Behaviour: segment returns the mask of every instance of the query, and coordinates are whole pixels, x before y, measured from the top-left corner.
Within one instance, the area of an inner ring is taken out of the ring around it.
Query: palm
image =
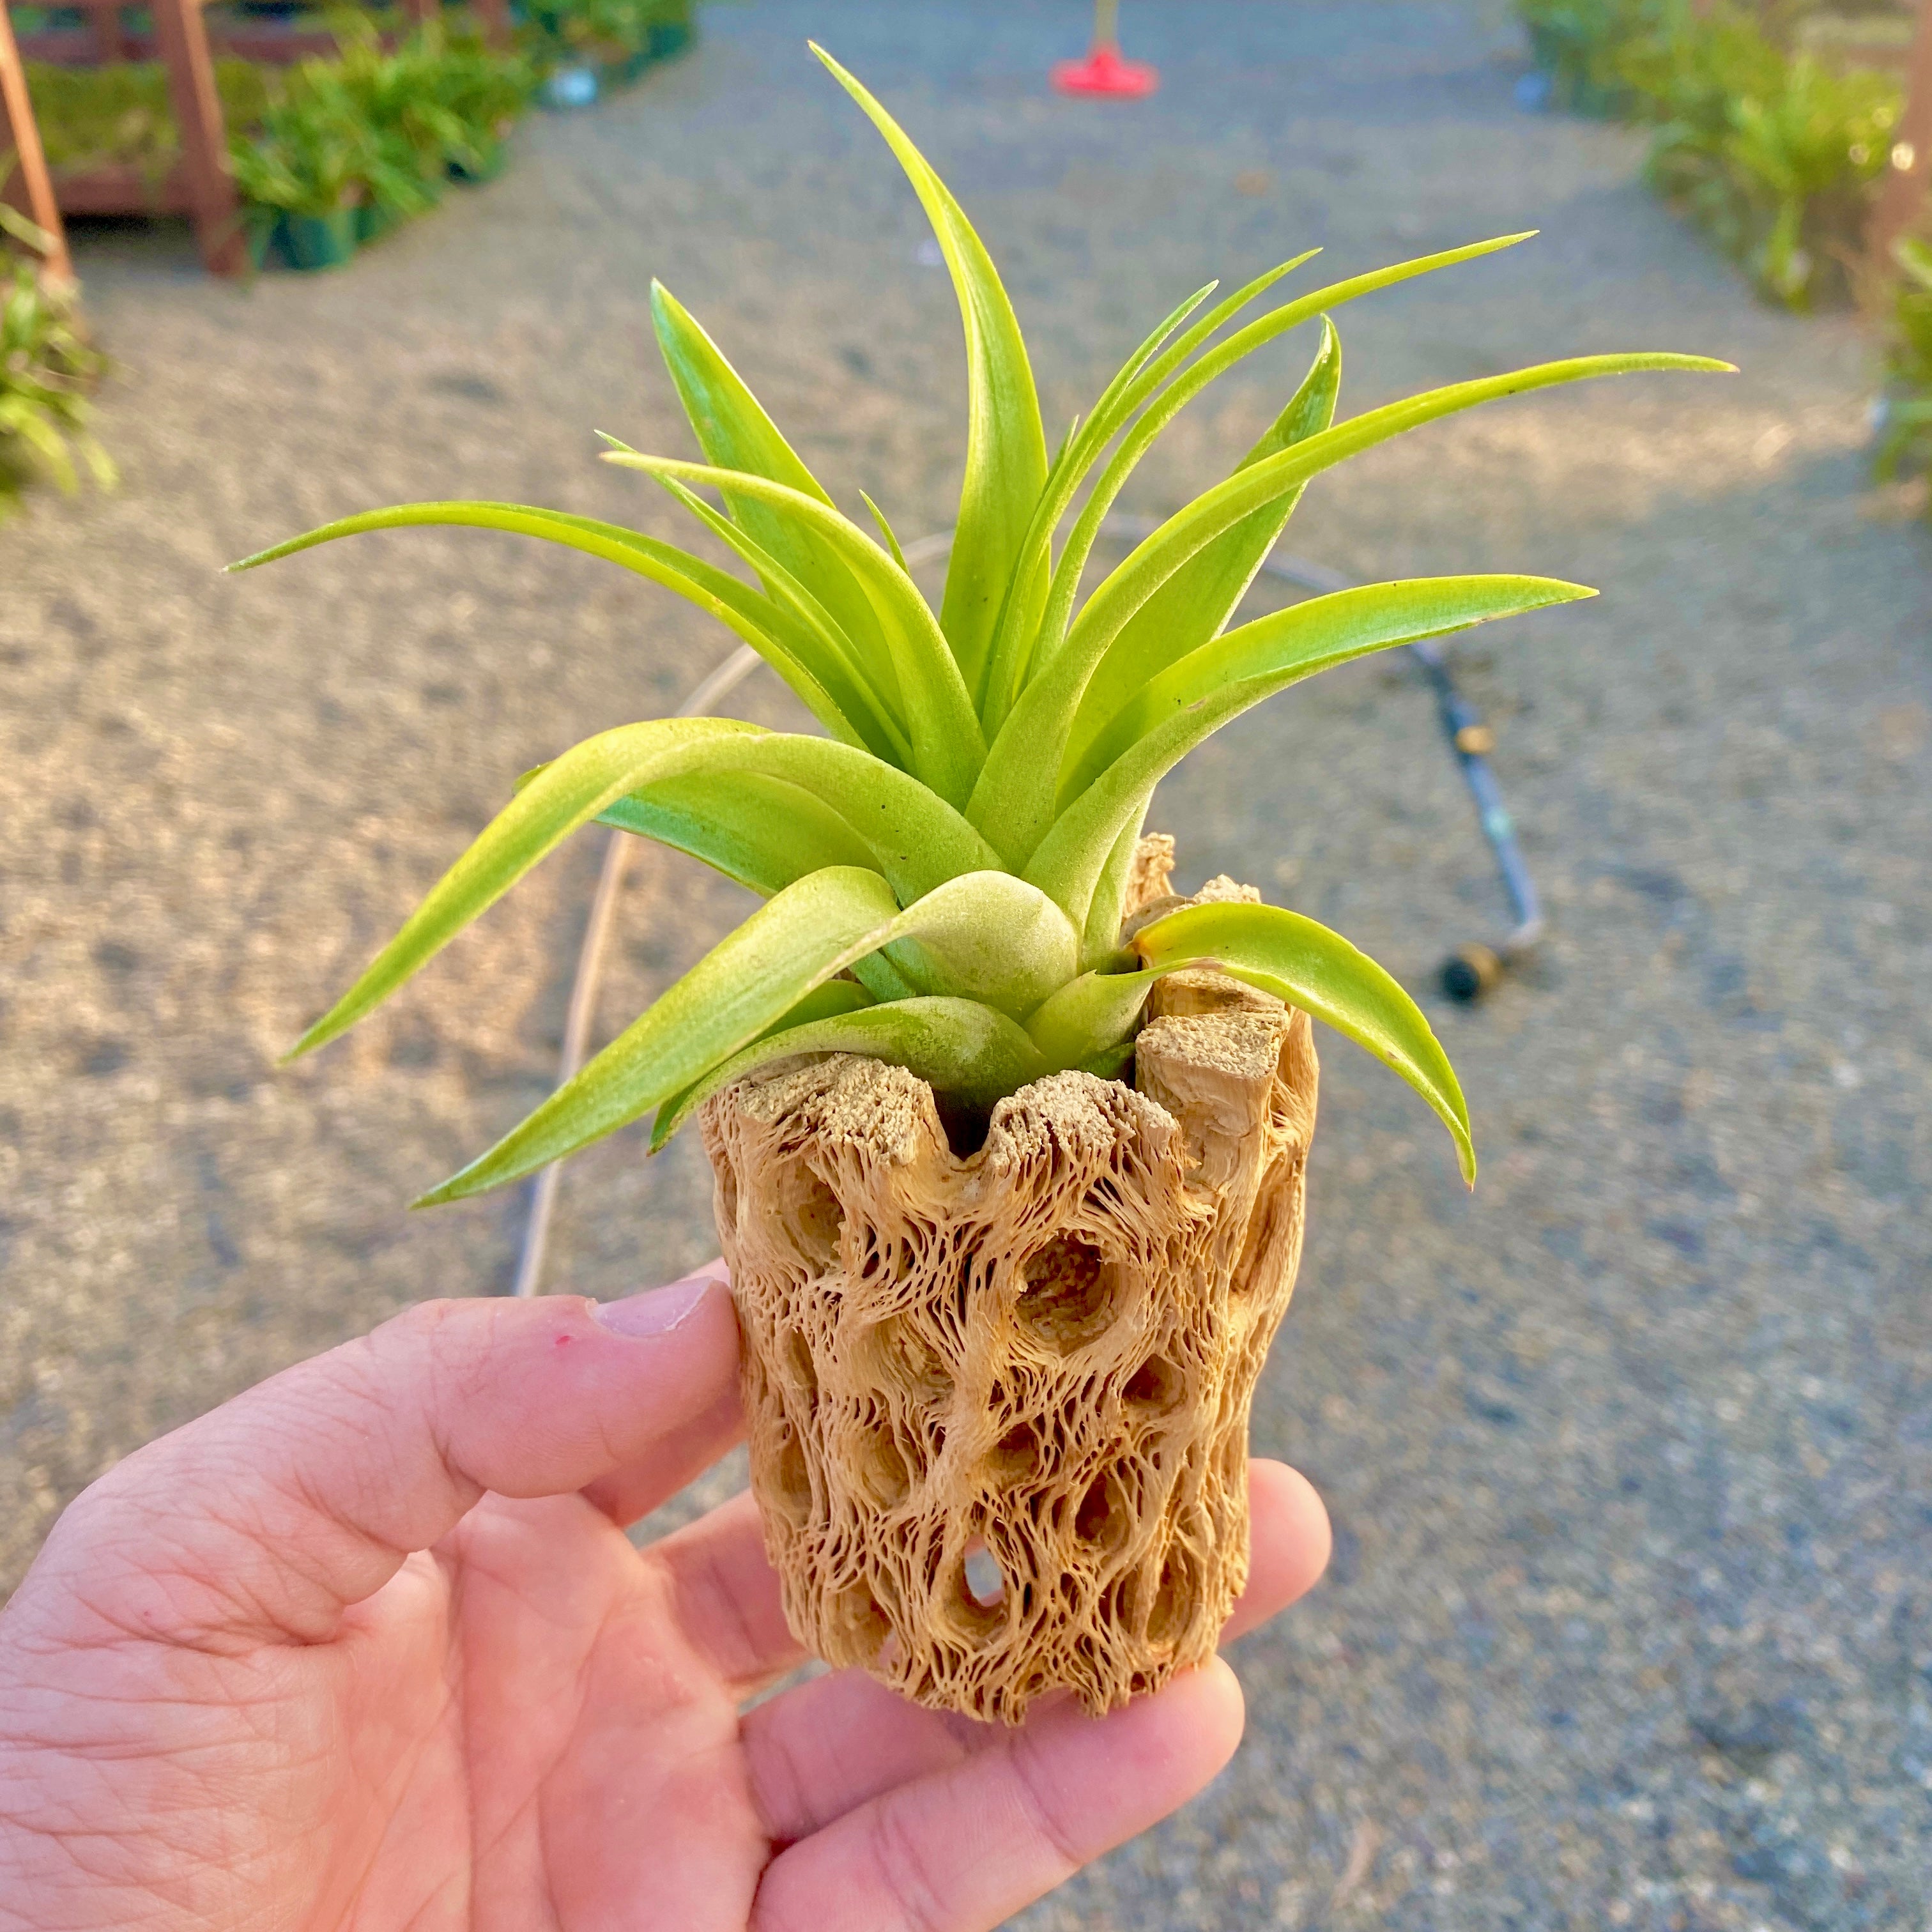
[[[432,1552],[418,1556],[353,1616],[340,1640],[354,1669],[315,1658],[346,1748],[313,1769],[316,1814],[344,1822],[317,1845],[306,1878],[318,1902],[313,1922],[376,1927],[554,1924],[564,1929],[620,1922],[646,1901],[650,1922],[703,1931],[744,1926],[773,1840],[756,1804],[739,1722],[739,1701],[764,1672],[749,1654],[740,1677],[685,1628],[674,1574],[580,1497],[525,1503],[487,1500]]]

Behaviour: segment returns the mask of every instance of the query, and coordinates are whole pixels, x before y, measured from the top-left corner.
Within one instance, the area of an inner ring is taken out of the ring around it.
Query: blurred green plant
[[[1669,197],[1690,212],[1770,297],[1798,310],[1849,293],[1849,262],[1859,246],[1874,184],[1883,172],[1902,101],[1891,77],[1868,70],[1833,70],[1806,54],[1788,58],[1744,18],[1714,16],[1676,42],[1657,89],[1646,92],[1662,121],[1648,164],[1651,178]],[[1642,72],[1640,54],[1629,65]]]
[[[1888,480],[1910,472],[1932,476],[1932,244],[1907,238],[1897,243],[1894,252],[1901,273],[1894,299],[1887,360],[1888,386],[1876,466],[1880,478]],[[1932,519],[1932,490],[1928,490],[1925,514]]]
[[[386,50],[374,22],[347,9],[329,16],[340,51],[337,58],[306,60],[292,68],[255,130],[236,136],[231,147],[238,188],[250,203],[298,217],[325,218],[346,206],[367,202],[395,219],[418,213],[436,202],[452,166],[481,174],[493,166],[511,122],[527,106],[536,84],[535,68],[523,53],[492,50],[478,36],[430,22],[392,50]]]
[[[587,62],[608,70],[640,62],[650,54],[668,52],[689,34],[694,19],[694,0],[530,0],[527,43],[533,58],[546,69],[566,61]]]
[[[537,82],[536,65],[525,52],[493,49],[473,28],[431,22],[386,50],[376,20],[352,8],[336,8],[326,16],[339,52],[280,70],[232,58],[217,62],[217,76],[238,190],[250,208],[318,219],[364,202],[396,220],[434,206],[452,168],[473,177],[494,171],[510,127],[529,105]],[[164,68],[152,62],[82,69],[33,64],[28,80],[50,166],[58,170],[133,165],[158,188],[179,152]]]
[[[326,70],[322,63],[304,64],[292,71],[284,98],[271,104],[258,130],[231,137],[231,161],[238,191],[253,206],[308,218],[324,218],[361,201],[376,176],[392,190],[412,172],[400,164],[405,152],[393,139],[386,141],[357,115],[338,77]]]
[[[1660,25],[1661,0],[1519,0],[1518,12],[1528,34],[1534,62],[1550,81],[1549,105],[1566,111],[1594,116],[1619,116],[1633,112],[1636,104],[1634,89],[1622,66],[1624,50]]]
[[[427,24],[389,52],[368,16],[344,9],[331,16],[340,52],[339,61],[320,64],[310,85],[340,88],[338,105],[371,130],[382,161],[400,166],[405,149],[423,184],[439,188],[452,165],[481,172],[518,116],[527,108],[537,84],[534,66],[524,53],[493,49],[475,32],[452,32],[439,21]]]
[[[148,62],[80,69],[32,62],[26,65],[28,87],[49,166],[56,171],[118,164],[134,166],[158,184],[174,164],[179,148],[164,66]],[[215,63],[217,86],[226,123],[232,129],[248,129],[260,123],[275,88],[272,72],[244,60],[224,58]]]
[[[1556,104],[1593,104],[1657,127],[1646,169],[1654,185],[1712,234],[1767,298],[1798,310],[1846,296],[1875,183],[1882,173],[1902,104],[1898,82],[1889,75],[1856,66],[1840,69],[1784,44],[1776,18],[1725,4],[1699,14],[1683,0],[1518,0]]]
[[[86,392],[105,368],[105,359],[86,340],[81,328],[75,286],[56,285],[43,273],[42,262],[50,250],[50,237],[15,209],[0,202],[0,520],[16,508],[22,488],[39,472],[70,494],[77,489],[82,466],[100,488],[112,488],[117,478],[113,463],[87,429],[92,407]],[[11,154],[0,154],[0,187],[14,166]]]

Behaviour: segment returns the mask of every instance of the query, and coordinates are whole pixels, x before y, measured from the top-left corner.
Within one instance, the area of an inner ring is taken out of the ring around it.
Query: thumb
[[[695,1276],[604,1309],[580,1297],[452,1300],[418,1305],[364,1336],[290,1369],[127,1458],[75,1502],[58,1524],[20,1594],[46,1605],[50,1586],[69,1629],[76,1616],[104,1620],[115,1631],[220,1648],[330,1638],[344,1609],[380,1590],[408,1555],[439,1541],[486,1491],[520,1498],[567,1493],[649,1460],[652,1449],[728,1400],[736,1378],[738,1330],[718,1264]]]

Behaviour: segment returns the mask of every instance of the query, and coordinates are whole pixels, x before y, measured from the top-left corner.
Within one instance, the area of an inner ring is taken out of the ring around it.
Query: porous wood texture
[[[1252,1391],[1295,1276],[1318,1072],[1308,1016],[1215,974],[1186,971],[1162,982],[1138,1044],[1135,1087],[1072,1071],[1053,1076],[998,1103],[984,1146],[965,1159],[951,1150],[930,1088],[903,1069],[844,1054],[764,1070],[706,1104],[700,1126],[716,1177],[716,1213],[742,1329],[752,1481],[793,1630],[829,1664],[860,1665],[921,1704],[1015,1723],[1038,1695],[1064,1686],[1097,1714],[1208,1657],[1247,1570],[1246,1430]],[[1149,896],[1162,892],[1169,854],[1145,868]]]

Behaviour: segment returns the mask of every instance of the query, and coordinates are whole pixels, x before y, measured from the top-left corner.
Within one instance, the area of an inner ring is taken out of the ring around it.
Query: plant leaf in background
[[[1876,7],[1755,8],[1723,0],[1694,7],[1664,0],[1516,0],[1550,104],[1578,112],[1634,119],[1654,129],[1646,169],[1652,184],[1711,235],[1768,299],[1801,311],[1852,295],[1848,265],[1862,255],[1875,188],[1885,173],[1904,103],[1899,79],[1852,56],[1861,42],[1876,52],[1888,37],[1902,60],[1910,44],[1910,22]]]

